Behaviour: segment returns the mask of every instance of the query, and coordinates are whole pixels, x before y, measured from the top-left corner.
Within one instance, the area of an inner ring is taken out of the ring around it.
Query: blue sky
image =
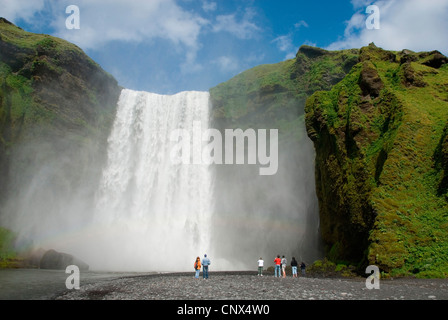
[[[406,48],[416,51],[437,50],[448,54],[448,0],[380,0],[376,1],[360,0],[331,1],[275,0],[0,0],[0,15],[26,30],[31,32],[51,34],[75,43],[127,88],[167,94],[188,90],[207,90],[256,65],[279,62],[293,57],[301,45],[306,44],[333,50],[365,46],[372,41],[385,49],[398,50]],[[365,9],[370,5],[376,5],[380,11],[380,29],[367,29],[365,21],[369,16]],[[71,15],[66,13],[66,9],[70,4],[79,7],[80,29],[67,29],[66,20]]]

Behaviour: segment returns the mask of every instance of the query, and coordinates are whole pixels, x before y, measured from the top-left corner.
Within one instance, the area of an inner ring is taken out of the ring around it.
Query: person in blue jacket
[[[203,279],[208,279],[209,277],[209,272],[208,274],[209,269],[209,265],[211,264],[210,260],[207,256],[207,254],[204,254],[204,258],[202,259],[203,275]]]

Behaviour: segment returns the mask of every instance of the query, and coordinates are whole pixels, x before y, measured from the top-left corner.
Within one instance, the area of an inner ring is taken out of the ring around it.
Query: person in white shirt
[[[282,269],[283,278],[286,278],[286,270],[287,258],[286,260],[285,256],[283,256],[281,261],[281,265]]]
[[[258,261],[258,276],[263,276],[262,273],[264,265],[264,262],[261,256],[260,259]]]

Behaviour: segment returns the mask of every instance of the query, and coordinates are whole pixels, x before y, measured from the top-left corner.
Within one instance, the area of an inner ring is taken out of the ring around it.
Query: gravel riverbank
[[[211,272],[209,280],[195,279],[192,273],[159,274],[128,277],[107,280],[96,283],[81,284],[80,289],[68,291],[56,297],[56,300],[448,300],[448,279],[408,279],[380,280],[380,289],[367,290],[365,278],[315,278],[311,277],[287,278],[276,278],[271,275],[260,277],[253,272]]]

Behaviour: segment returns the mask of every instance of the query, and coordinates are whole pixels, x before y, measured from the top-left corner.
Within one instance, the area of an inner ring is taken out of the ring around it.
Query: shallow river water
[[[66,285],[66,280],[71,275],[62,270],[24,269],[0,269],[0,300],[46,300],[54,298],[67,290]],[[116,279],[128,276],[149,274],[151,273],[133,273],[88,271],[80,273],[80,286],[92,283],[100,283],[106,280]]]

